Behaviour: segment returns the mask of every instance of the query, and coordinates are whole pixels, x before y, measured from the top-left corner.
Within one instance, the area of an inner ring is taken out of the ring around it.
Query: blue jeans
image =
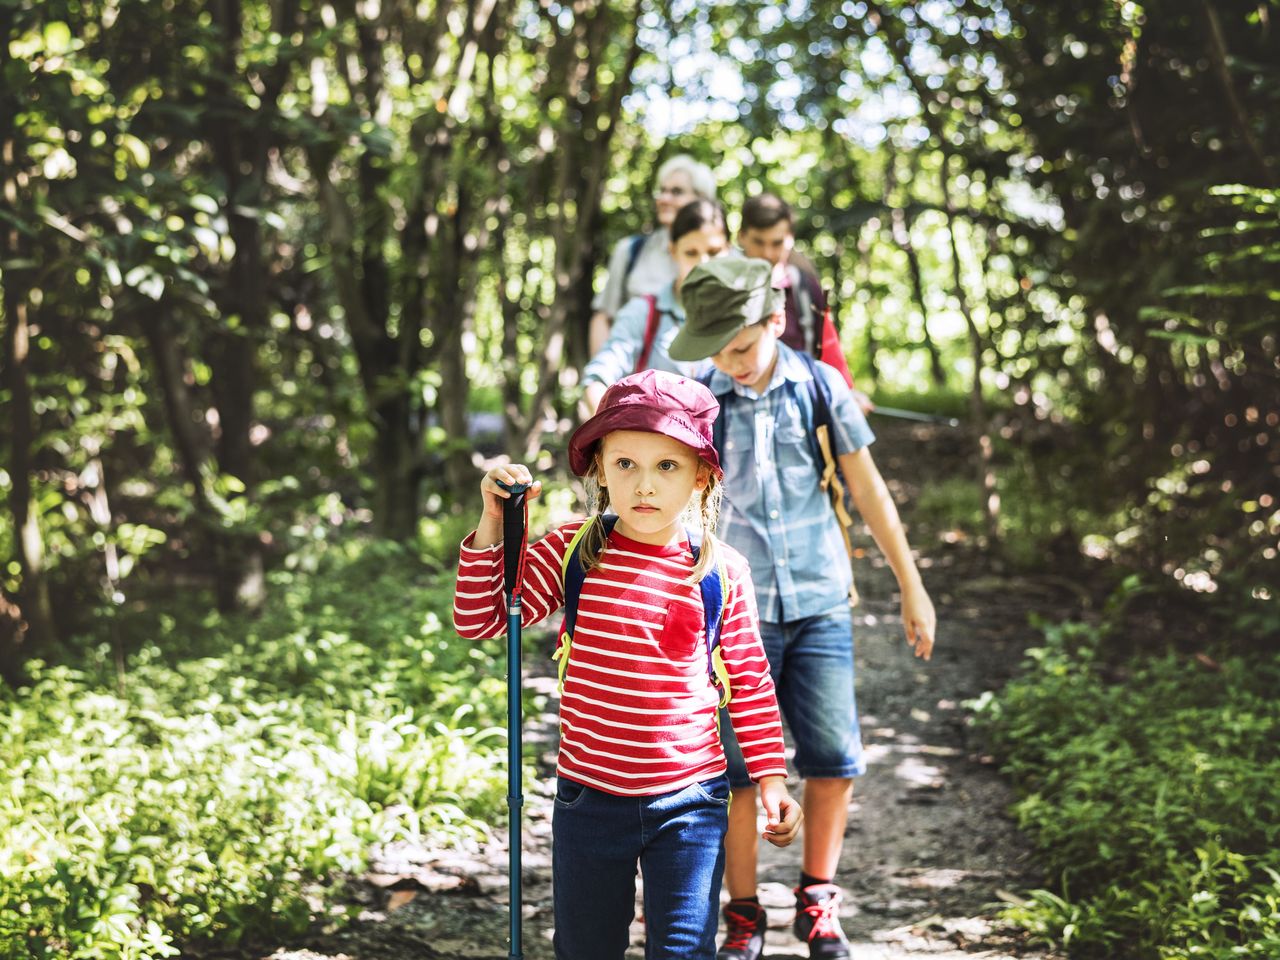
[[[794,767],[802,778],[849,778],[866,772],[855,698],[854,648],[851,614],[846,604],[823,615],[779,623],[760,621],[761,636],[776,690],[779,706],[795,745]],[[742,755],[726,711],[722,711],[720,728],[731,784],[735,789],[751,786]]]
[[[729,782],[725,775],[669,793],[639,798],[611,795],[562,777],[558,778],[553,817],[554,950],[557,960],[622,960],[629,943],[629,927],[634,915],[637,863],[644,872],[645,958],[714,960],[729,797]]]

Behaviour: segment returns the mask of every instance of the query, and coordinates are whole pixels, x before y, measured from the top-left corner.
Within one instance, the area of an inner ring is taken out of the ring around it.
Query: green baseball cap
[[[784,309],[784,292],[772,285],[773,268],[766,260],[738,257],[718,257],[696,266],[684,280],[679,294],[686,316],[685,322],[669,347],[669,357],[679,361],[695,361],[711,357],[721,350],[743,329]]]

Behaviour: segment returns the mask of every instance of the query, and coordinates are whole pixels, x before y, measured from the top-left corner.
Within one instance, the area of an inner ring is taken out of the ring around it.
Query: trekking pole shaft
[[[959,426],[959,420],[953,417],[877,405],[870,410],[870,414],[930,423],[937,423],[952,427]]]
[[[510,960],[522,960],[522,917],[521,860],[522,838],[521,822],[523,801],[522,784],[522,697],[520,636],[521,632],[522,601],[518,596],[510,599],[508,607],[507,655],[508,667],[508,706],[509,770],[508,799],[509,812]]]
[[[504,546],[504,585],[507,602],[508,778],[509,836],[510,960],[522,960],[522,904],[521,869],[522,836],[521,821],[523,801],[522,784],[522,675],[521,654],[523,557],[526,531],[526,497],[528,485],[520,483],[502,484],[510,493],[503,510]]]

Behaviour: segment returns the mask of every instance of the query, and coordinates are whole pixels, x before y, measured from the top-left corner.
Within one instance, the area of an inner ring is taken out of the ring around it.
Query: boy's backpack
[[[810,428],[809,437],[820,488],[827,493],[837,518],[849,557],[852,561],[854,552],[851,535],[853,521],[845,504],[845,490],[839,471],[833,437],[834,431],[831,409],[831,391],[820,370],[820,361],[804,351],[795,352],[810,374],[810,379],[801,385],[797,394],[802,414]],[[736,392],[730,387],[727,391],[715,395],[720,404],[720,411],[713,425],[713,444],[722,462],[724,458],[725,410],[737,398]],[[855,606],[859,600],[855,584],[851,583],[849,597]],[[715,370],[700,377],[701,382],[709,388]]]
[[[727,672],[720,648],[727,584],[727,576],[721,560],[699,583],[704,607],[709,682],[718,691],[721,708],[728,704],[731,697]],[[558,662],[559,687],[562,693],[571,649],[580,595],[586,573],[580,561],[581,540],[597,518],[591,517],[581,526],[572,539],[562,561],[562,577],[565,617],[559,642],[552,658]],[[598,518],[603,525],[606,539],[618,520],[616,514]],[[689,536],[695,566],[701,549]]]

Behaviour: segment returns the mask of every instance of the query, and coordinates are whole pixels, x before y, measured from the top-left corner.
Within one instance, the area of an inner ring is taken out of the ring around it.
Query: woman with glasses
[[[716,183],[710,167],[683,153],[669,159],[658,168],[654,196],[656,230],[623,238],[615,247],[609,261],[606,281],[592,303],[593,314],[589,331],[589,350],[593,357],[604,344],[619,309],[632,298],[659,293],[670,285],[676,276],[676,265],[671,253],[669,229],[678,211],[696,199],[715,200]]]
[[[584,417],[593,414],[608,387],[630,373],[652,368],[692,377],[697,376],[704,363],[680,364],[668,357],[667,346],[684,324],[684,312],[678,297],[683,280],[695,267],[730,251],[730,241],[724,210],[718,202],[699,199],[683,206],[662,235],[670,238],[669,253],[675,265],[675,277],[657,293],[633,298],[620,309],[605,344],[582,371],[583,394],[581,408]]]

